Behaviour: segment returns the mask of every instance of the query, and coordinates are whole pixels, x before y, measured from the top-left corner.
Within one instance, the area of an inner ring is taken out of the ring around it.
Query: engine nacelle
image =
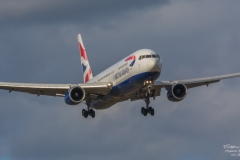
[[[168,100],[172,101],[173,102],[177,102],[182,100],[186,97],[187,93],[187,87],[183,84],[173,84],[169,90],[168,89],[167,96]]]
[[[84,89],[80,88],[82,87],[76,86],[71,88],[66,92],[64,100],[66,101],[64,102],[70,105],[76,105],[80,103],[84,100],[85,96],[85,92]]]

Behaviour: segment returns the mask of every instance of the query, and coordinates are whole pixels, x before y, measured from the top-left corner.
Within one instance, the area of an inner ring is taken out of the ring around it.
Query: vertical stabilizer
[[[80,34],[77,35],[78,40],[78,44],[80,53],[80,58],[82,66],[83,74],[83,79],[84,83],[86,83],[91,79],[93,78],[92,70],[91,69],[87,56],[85,48],[83,44],[83,42]]]

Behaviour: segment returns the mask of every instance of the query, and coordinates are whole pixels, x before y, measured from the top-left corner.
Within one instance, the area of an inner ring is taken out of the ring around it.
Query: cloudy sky
[[[240,39],[239,0],[161,0],[136,1],[118,0],[103,0],[95,2],[87,0],[37,0],[33,1],[25,0],[0,0],[0,81],[7,82],[62,83],[77,83],[82,82],[82,75],[77,42],[77,34],[81,32],[93,72],[95,75],[138,49],[149,48],[160,54],[163,60],[163,68],[160,80],[168,80],[194,78],[240,72]],[[150,103],[155,109],[156,116],[143,117],[140,112],[140,108],[145,105],[143,101],[132,102],[128,101],[117,104],[106,110],[96,111],[96,118],[84,119],[81,115],[81,111],[86,105],[69,106],[60,98],[29,95],[15,92],[10,94],[6,91],[0,91],[0,160],[72,160],[87,159],[91,160],[134,159],[176,159],[181,160],[240,159],[225,152],[223,145],[228,144],[240,146],[240,129],[239,125],[240,117],[240,78],[235,78],[205,87],[190,89],[187,98],[177,104],[167,100],[165,90],[161,91],[163,95]]]

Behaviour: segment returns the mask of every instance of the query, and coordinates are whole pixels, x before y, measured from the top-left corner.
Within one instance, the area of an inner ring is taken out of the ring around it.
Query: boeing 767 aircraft
[[[129,100],[133,101],[143,99],[147,106],[141,108],[141,112],[145,117],[147,114],[154,115],[154,109],[149,106],[150,102],[150,97],[154,99],[160,95],[162,87],[167,90],[167,97],[170,101],[177,102],[182,100],[187,96],[188,89],[205,85],[208,85],[212,83],[218,82],[223,79],[231,78],[240,76],[240,73],[231,74],[211,77],[192,79],[168,81],[159,81],[157,80],[161,73],[162,65],[162,61],[160,56],[152,50],[148,49],[143,49],[136,51],[94,77],[89,63],[84,45],[80,34],[77,35],[80,53],[80,57],[83,71],[83,83],[77,84],[48,84],[26,83],[18,83],[0,82],[0,89],[8,90],[9,92],[16,91],[39,95],[56,96],[64,97],[65,102],[69,105],[77,105],[82,102],[85,102],[87,109],[83,109],[82,112],[83,117],[87,118],[88,116],[95,117],[95,112],[93,109],[99,110],[108,108],[119,102]]]

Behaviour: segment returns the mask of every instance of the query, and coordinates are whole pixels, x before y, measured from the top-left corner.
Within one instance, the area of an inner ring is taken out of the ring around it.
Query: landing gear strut
[[[149,85],[148,90],[146,93],[146,97],[142,100],[144,100],[146,104],[146,108],[142,107],[141,109],[141,113],[145,116],[148,114],[151,114],[149,115],[154,116],[154,112],[155,113],[153,108],[149,106],[150,102],[150,93],[151,85],[150,87]]]
[[[151,98],[146,98],[145,100],[146,104],[146,108],[142,107],[141,109],[141,113],[145,116],[148,114],[152,115],[150,116],[154,116],[154,114],[155,112],[153,108],[149,106],[150,101],[148,100]]]

